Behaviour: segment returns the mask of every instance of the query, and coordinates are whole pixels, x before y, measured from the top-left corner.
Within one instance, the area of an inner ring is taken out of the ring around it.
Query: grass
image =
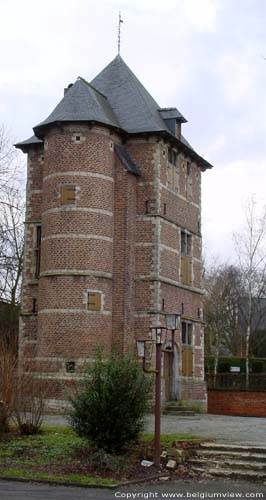
[[[173,442],[186,441],[191,441],[200,439],[198,436],[186,434],[163,434],[165,435],[161,435],[161,446],[166,446],[164,447],[170,446]],[[142,439],[146,442],[150,442],[154,439],[154,435],[152,434],[143,434]]]
[[[106,478],[92,477],[88,476],[70,475],[65,476],[63,475],[59,475],[37,472],[26,471],[22,469],[16,469],[10,468],[0,473],[0,478],[6,478],[17,479],[41,481],[45,480],[46,481],[66,483],[86,484],[109,485],[113,485],[117,484],[117,481],[110,479]]]
[[[154,435],[145,433],[137,443],[133,443],[120,455],[109,455],[102,450],[98,450],[85,440],[75,435],[71,428],[63,427],[49,427],[45,426],[40,434],[31,436],[22,437],[13,431],[0,443],[0,479],[5,477],[29,480],[43,480],[68,483],[85,484],[96,484],[111,485],[123,480],[135,478],[141,478],[156,473],[156,469],[152,471],[142,467],[140,463],[143,458],[152,459],[153,453],[153,443]],[[190,441],[197,438],[196,436],[179,434],[161,435],[162,447],[174,446],[180,441]]]

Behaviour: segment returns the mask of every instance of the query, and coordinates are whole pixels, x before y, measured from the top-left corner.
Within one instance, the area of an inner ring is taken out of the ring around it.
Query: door
[[[172,371],[171,367],[172,363],[172,352],[168,352],[169,351],[164,351],[164,371],[165,391],[165,397],[166,401],[172,400],[171,399],[171,379]]]

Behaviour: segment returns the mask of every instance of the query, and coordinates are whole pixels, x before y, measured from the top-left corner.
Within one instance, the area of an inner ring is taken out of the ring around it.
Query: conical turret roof
[[[105,124],[114,127],[119,128],[120,126],[116,117],[106,97],[85,80],[83,78],[79,77],[76,81],[67,91],[65,95],[50,115],[42,122],[35,127],[34,126],[34,131],[37,135],[41,135],[42,128],[55,122],[93,121]]]

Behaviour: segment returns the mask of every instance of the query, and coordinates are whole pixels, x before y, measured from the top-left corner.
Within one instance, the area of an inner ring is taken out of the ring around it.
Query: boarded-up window
[[[182,342],[182,375],[185,376],[189,377],[193,376],[193,352],[192,348],[193,338],[192,340],[193,332],[193,327],[192,323],[188,322],[182,322],[181,324]]]
[[[39,278],[40,271],[40,267],[41,249],[41,226],[36,226],[36,230],[35,247],[35,263],[34,276],[35,278]]]
[[[98,292],[89,292],[88,295],[88,310],[93,311],[100,311],[101,309],[101,294]]]
[[[190,346],[183,346],[182,351],[182,376],[190,377],[193,376],[193,356],[192,347]]]
[[[75,186],[71,185],[72,186],[67,185],[63,185],[61,186],[60,187],[60,205],[71,205],[75,204],[76,198],[76,191]]]

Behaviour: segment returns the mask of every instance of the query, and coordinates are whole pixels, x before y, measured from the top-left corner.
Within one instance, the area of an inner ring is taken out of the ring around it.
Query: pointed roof
[[[39,145],[43,144],[43,140],[39,139],[34,135],[29,138],[23,141],[14,144],[15,147],[22,150],[23,152],[27,152],[28,148],[32,146]]]
[[[20,143],[16,144],[20,149],[25,150],[42,138],[46,127],[57,123],[90,122],[102,124],[130,134],[149,133],[160,133],[166,137],[186,154],[195,159],[203,170],[212,167],[206,160],[197,154],[183,136],[178,139],[174,132],[175,127],[173,122],[177,121],[181,123],[187,122],[184,116],[175,108],[161,108],[118,54],[90,83],[79,76],[74,84],[69,86],[63,98],[48,117],[34,128],[35,137],[25,141],[27,144]]]
[[[83,78],[79,77],[73,85],[68,89],[63,98],[48,117],[34,128],[34,132],[39,136],[42,136],[42,129],[48,125],[57,122],[68,122],[83,121],[87,122],[92,121],[108,125],[113,127],[120,128],[118,121],[106,97],[85,80]]]
[[[166,125],[158,111],[160,107],[127,65],[119,54],[92,80],[91,84],[95,87],[107,97],[117,117],[122,128],[129,133],[156,132],[167,130]]]

